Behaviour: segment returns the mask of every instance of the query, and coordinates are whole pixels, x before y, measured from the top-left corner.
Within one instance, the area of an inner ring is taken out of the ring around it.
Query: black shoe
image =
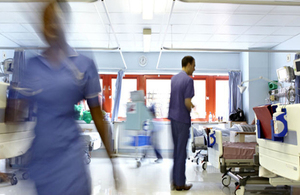
[[[193,185],[191,184],[186,184],[183,186],[175,186],[176,190],[178,191],[187,190],[191,189]]]

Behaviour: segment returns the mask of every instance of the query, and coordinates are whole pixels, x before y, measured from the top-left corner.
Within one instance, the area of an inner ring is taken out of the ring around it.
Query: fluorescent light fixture
[[[143,0],[143,14],[142,18],[145,20],[149,20],[153,19],[154,5],[154,0]]]
[[[144,48],[144,52],[148,52],[150,51],[151,39],[151,29],[144,28],[143,31],[143,40]]]

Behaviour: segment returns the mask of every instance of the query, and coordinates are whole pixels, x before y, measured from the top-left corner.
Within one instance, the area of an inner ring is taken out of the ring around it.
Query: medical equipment
[[[21,155],[25,153],[29,148],[33,139],[34,139],[34,135],[33,130],[36,122],[26,122],[8,123],[4,123],[4,118],[6,103],[6,95],[7,95],[6,91],[8,84],[6,83],[0,83],[0,139],[0,159],[6,159],[16,157]],[[11,184],[13,185],[17,184],[18,181],[14,173],[5,173],[10,179]]]
[[[278,175],[278,177],[270,178],[270,184],[275,185],[300,185],[300,164],[299,160],[300,156],[300,128],[298,116],[300,111],[300,104],[293,104],[289,105],[271,105],[261,106],[253,108],[256,115],[257,136],[257,140],[259,147],[259,160],[262,167],[272,173]],[[264,177],[264,174],[259,173]]]
[[[191,141],[192,139],[191,146],[192,152],[196,154],[192,157],[190,157],[187,159],[192,161],[190,162],[196,162],[197,165],[201,164],[203,170],[206,170],[207,166],[208,159],[207,150],[207,134],[205,130],[206,129],[198,129],[192,125],[191,128]]]
[[[7,58],[9,59],[4,60],[3,65],[3,69],[5,70],[3,70],[5,74],[12,74],[14,69],[14,60],[11,58]]]
[[[294,74],[297,76],[300,76],[300,59],[295,59],[297,60],[294,60],[293,66],[294,70]]]
[[[131,92],[131,98],[132,102],[127,103],[127,110],[125,126],[125,130],[133,132],[132,138],[129,144],[135,147],[135,152],[134,156],[136,160],[136,163],[137,167],[141,167],[141,162],[145,157],[146,153],[146,149],[144,148],[144,150],[140,155],[138,152],[138,147],[148,147],[151,143],[150,142],[150,135],[152,128],[153,130],[153,125],[151,121],[153,117],[152,116],[152,115],[148,109],[145,105],[144,100],[144,94],[142,90],[138,91]]]
[[[289,66],[284,66],[276,70],[277,74],[278,81],[283,82],[290,82],[295,79],[295,76],[293,68]]]

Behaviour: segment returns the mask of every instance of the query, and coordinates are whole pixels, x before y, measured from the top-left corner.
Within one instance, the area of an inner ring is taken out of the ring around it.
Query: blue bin
[[[139,135],[137,136],[133,136],[134,139],[133,140],[130,144],[132,146],[142,146],[151,145],[150,136]]]

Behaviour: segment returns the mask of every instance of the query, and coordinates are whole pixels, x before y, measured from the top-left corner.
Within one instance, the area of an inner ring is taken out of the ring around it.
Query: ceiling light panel
[[[151,20],[153,19],[154,5],[154,0],[143,0],[142,14],[142,18],[145,20]]]

